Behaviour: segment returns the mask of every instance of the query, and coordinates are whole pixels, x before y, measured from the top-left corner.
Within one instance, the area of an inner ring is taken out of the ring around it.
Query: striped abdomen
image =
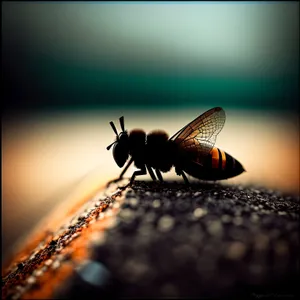
[[[205,160],[202,167],[196,163],[190,162],[183,168],[188,174],[194,177],[205,180],[218,180],[230,178],[238,175],[245,171],[243,167],[240,162],[235,159],[230,155],[222,150],[216,147],[215,146]]]

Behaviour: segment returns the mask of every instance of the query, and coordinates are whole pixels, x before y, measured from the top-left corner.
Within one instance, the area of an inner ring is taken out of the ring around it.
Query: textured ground
[[[77,269],[69,280],[55,294],[57,298],[79,298],[126,297],[153,297],[157,298],[180,297],[212,298],[239,297],[252,299],[265,298],[289,299],[297,297],[297,283],[299,275],[299,197],[283,195],[275,191],[259,188],[236,186],[224,186],[216,184],[193,184],[189,187],[175,182],[171,183],[136,182],[132,188],[126,191],[124,200],[114,226],[107,230],[105,238],[92,246],[90,260]]]

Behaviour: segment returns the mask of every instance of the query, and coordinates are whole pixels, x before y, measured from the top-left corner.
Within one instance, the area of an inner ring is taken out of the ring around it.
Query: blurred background
[[[20,237],[30,230],[57,205],[101,187],[110,179],[117,177],[121,171],[114,162],[112,155],[106,148],[115,138],[108,121],[113,120],[119,129],[118,118],[124,114],[127,130],[140,127],[148,131],[159,128],[164,129],[171,135],[209,108],[220,106],[224,108],[227,118],[224,128],[218,137],[216,145],[232,155],[242,163],[247,172],[223,183],[255,184],[293,194],[299,194],[299,2],[293,2],[202,2],[173,3],[71,2],[3,2],[2,7],[2,229],[2,258],[6,257]],[[174,170],[165,177],[172,179],[176,178]],[[139,179],[149,179],[148,175]]]

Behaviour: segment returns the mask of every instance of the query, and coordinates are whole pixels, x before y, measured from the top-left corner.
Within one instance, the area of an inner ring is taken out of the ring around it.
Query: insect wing
[[[224,125],[226,117],[223,109],[219,107],[211,109],[204,113],[188,124],[175,134],[171,138],[175,143],[180,145],[180,147],[185,148],[189,148],[193,149],[198,152],[199,156],[197,157],[202,157],[209,154],[213,147],[216,141],[216,137],[222,129]]]

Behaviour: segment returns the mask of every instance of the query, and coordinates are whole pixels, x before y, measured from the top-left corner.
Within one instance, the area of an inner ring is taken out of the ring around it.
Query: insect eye
[[[128,158],[128,150],[126,146],[126,145],[120,143],[116,143],[114,146],[113,151],[113,156],[115,161],[120,168],[124,166],[125,163]]]

